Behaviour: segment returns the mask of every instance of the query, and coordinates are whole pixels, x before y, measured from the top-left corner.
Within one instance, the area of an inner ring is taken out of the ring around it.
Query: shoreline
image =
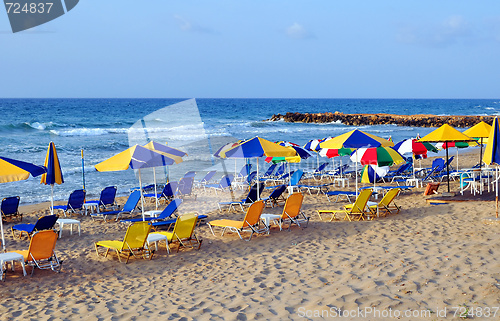
[[[328,123],[339,122],[345,125],[357,126],[372,125],[387,125],[394,124],[398,126],[419,127],[439,127],[446,123],[453,127],[462,128],[471,127],[480,122],[484,121],[489,124],[493,122],[494,116],[482,116],[454,115],[444,116],[423,114],[407,115],[403,115],[379,113],[372,114],[368,113],[352,114],[348,114],[336,111],[337,112],[313,113],[307,113],[289,112],[283,115],[279,114],[274,114],[271,118],[264,121],[277,121],[311,123]]]

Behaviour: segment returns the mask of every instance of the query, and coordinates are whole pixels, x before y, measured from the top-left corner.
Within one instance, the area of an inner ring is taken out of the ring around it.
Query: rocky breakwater
[[[346,114],[339,112],[329,113],[286,113],[285,115],[277,114],[273,115],[268,121],[276,121],[283,120],[287,122],[320,123],[341,122],[342,124],[355,126],[374,125],[395,124],[399,126],[422,127],[439,127],[445,123],[455,127],[462,128],[471,127],[480,122],[483,121],[491,125],[493,121],[494,116],[462,116],[458,115],[454,116],[418,115],[373,114]]]

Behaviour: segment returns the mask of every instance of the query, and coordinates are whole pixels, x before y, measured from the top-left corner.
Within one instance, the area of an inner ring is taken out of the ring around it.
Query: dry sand
[[[92,243],[105,239],[122,239],[126,229],[123,224],[96,222],[85,216],[73,217],[82,221],[82,236],[70,235],[67,229],[56,244],[56,253],[64,260],[62,273],[36,270],[34,276],[23,277],[20,268],[8,272],[6,281],[0,284],[0,316],[6,320],[142,320],[148,318],[155,320],[242,320],[263,319],[424,320],[460,320],[457,311],[462,312],[467,308],[476,315],[481,307],[484,315],[475,319],[500,320],[500,283],[500,225],[485,225],[481,219],[495,214],[495,202],[459,202],[436,206],[426,204],[422,188],[399,196],[397,203],[402,206],[402,213],[371,221],[353,222],[322,222],[316,213],[317,209],[340,208],[343,203],[329,203],[324,195],[306,195],[302,209],[312,218],[307,229],[293,228],[291,232],[272,229],[270,235],[259,235],[248,242],[240,240],[235,234],[213,236],[205,224],[196,231],[204,239],[200,250],[187,249],[167,256],[162,246],[151,261],[132,258],[128,264],[119,263],[115,255],[97,257]],[[197,202],[188,197],[183,205],[184,212],[195,210],[209,212],[216,200],[215,193],[199,192]],[[47,209],[47,203],[22,208],[26,222],[32,222]],[[13,238],[7,233],[8,250],[26,249],[30,242]],[[225,218],[242,219],[242,212],[221,213],[211,210],[208,219]],[[478,160],[476,154],[460,156],[462,166],[472,166]],[[265,213],[280,213],[282,208],[269,209]],[[458,183],[452,183],[452,190],[458,190]],[[336,317],[338,310],[347,318]],[[424,166],[430,164],[431,158],[423,161]],[[490,318],[485,318],[488,307]]]

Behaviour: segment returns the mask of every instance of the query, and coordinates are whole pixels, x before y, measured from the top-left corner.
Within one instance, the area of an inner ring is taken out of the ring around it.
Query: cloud
[[[476,35],[474,28],[464,17],[457,15],[451,16],[436,24],[420,25],[407,25],[401,26],[396,35],[397,42],[420,45],[442,47],[454,45],[458,43],[463,43],[472,40]]]
[[[190,21],[179,15],[174,15],[174,18],[177,22],[181,30],[187,32],[203,33],[208,34],[215,34],[218,33],[209,28],[203,27],[197,24]]]
[[[301,24],[295,22],[290,26],[286,29],[286,33],[290,38],[299,39],[309,39],[314,38],[314,35],[306,30]]]

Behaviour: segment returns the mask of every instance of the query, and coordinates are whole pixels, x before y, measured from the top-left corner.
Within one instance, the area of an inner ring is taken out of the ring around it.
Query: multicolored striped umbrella
[[[428,151],[436,152],[439,150],[434,146],[427,142],[418,142],[417,139],[407,139],[397,143],[393,148],[401,154],[407,154],[411,153],[414,155],[427,155]]]
[[[352,148],[345,148],[333,149],[328,148],[324,148],[320,149],[319,156],[331,158],[341,156],[348,156],[352,154],[353,150]]]
[[[364,165],[361,175],[361,182],[364,183],[374,183],[378,181],[384,177],[389,171],[390,167],[388,166]]]
[[[350,158],[352,162],[359,162],[363,165],[370,165],[387,166],[396,165],[405,162],[404,158],[396,151],[389,147],[378,147],[374,148],[360,148],[353,152]]]

